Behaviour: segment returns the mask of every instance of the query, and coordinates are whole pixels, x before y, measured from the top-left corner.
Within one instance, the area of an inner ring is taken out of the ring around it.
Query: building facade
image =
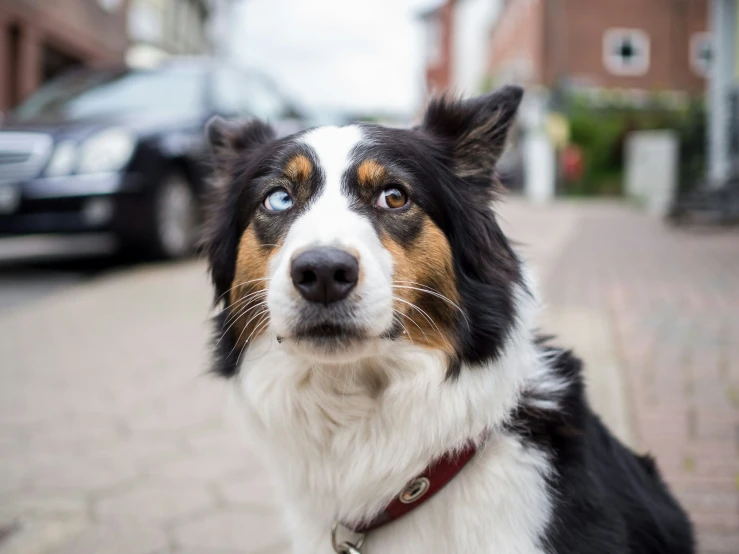
[[[501,4],[501,0],[445,0],[440,4],[420,15],[426,32],[426,69],[425,73],[427,92],[432,93],[447,89],[466,95],[478,94],[485,89],[488,39],[490,31]]]
[[[507,0],[490,36],[488,72],[494,81],[516,81],[550,88],[557,84],[592,89],[615,89],[704,93],[712,54],[711,40],[708,31],[708,0],[626,0],[594,2],[590,0]]]
[[[120,66],[127,62],[136,65],[153,65],[170,55],[191,55],[212,53],[214,38],[209,26],[211,15],[219,10],[226,11],[230,0],[2,0],[0,4],[0,114],[21,102],[46,81],[74,67]]]
[[[34,91],[45,81],[72,67],[81,65],[96,66],[122,63],[128,43],[126,24],[126,0],[3,0],[0,4],[0,112],[7,110],[25,98]]]
[[[454,28],[454,13],[457,0],[445,0],[442,4],[421,14],[420,18],[425,25],[426,39],[426,60],[425,73],[427,90],[431,92],[444,90],[450,87],[452,76],[452,40]]]
[[[209,29],[210,17],[216,6],[228,3],[224,0],[129,0],[128,17],[128,31],[131,43],[126,55],[127,60],[132,64],[141,65],[153,64],[171,55],[191,55],[211,53],[213,49],[213,41]]]

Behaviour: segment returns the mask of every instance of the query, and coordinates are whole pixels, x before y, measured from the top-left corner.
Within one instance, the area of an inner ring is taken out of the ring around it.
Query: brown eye
[[[390,187],[383,190],[376,201],[376,206],[388,209],[396,209],[404,207],[408,202],[408,195],[398,188]]]

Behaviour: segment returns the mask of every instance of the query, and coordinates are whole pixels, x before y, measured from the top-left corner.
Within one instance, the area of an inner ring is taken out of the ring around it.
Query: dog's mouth
[[[324,343],[329,344],[334,344],[349,343],[367,338],[367,334],[354,325],[341,324],[329,322],[298,326],[295,330],[291,338],[297,341],[303,341],[318,344]]]
[[[280,335],[276,338],[281,344],[285,344],[296,352],[307,357],[327,362],[344,362],[363,357],[371,353],[383,339],[392,338],[386,333],[378,336],[355,324],[351,323],[323,322],[319,323],[302,324],[295,327],[289,334]]]

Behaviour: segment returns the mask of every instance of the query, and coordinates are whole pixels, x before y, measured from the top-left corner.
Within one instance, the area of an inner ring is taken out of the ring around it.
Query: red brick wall
[[[441,91],[447,89],[450,85],[451,81],[452,45],[452,34],[454,26],[454,8],[455,0],[447,0],[443,6],[441,6],[431,17],[435,20],[427,22],[430,25],[437,25],[439,32],[437,39],[440,40],[439,53],[438,58],[428,65],[426,69],[426,77],[427,87],[429,92]]]
[[[696,75],[690,67],[689,56],[690,33],[697,31],[704,31],[707,26],[707,0],[626,0],[594,2],[590,0],[560,0],[564,11],[564,17],[559,20],[566,26],[553,24],[554,40],[563,43],[567,52],[567,71],[573,79],[588,81],[597,86],[609,88],[635,88],[649,90],[683,90],[693,92],[703,91],[705,87],[704,79]],[[646,32],[650,39],[650,66],[648,72],[641,76],[621,76],[611,74],[605,67],[603,61],[603,35],[608,28],[638,28]],[[549,64],[546,80],[551,82],[553,74]]]
[[[490,75],[495,79],[505,81],[514,80],[527,84],[537,84],[542,82],[544,66],[544,32],[545,0],[510,0],[506,4],[498,21],[491,33],[489,68]]]
[[[513,67],[530,67],[529,75],[524,75],[523,82],[552,86],[558,75],[566,75],[576,81],[599,87],[654,90],[682,90],[696,93],[705,90],[705,80],[694,72],[690,65],[689,46],[692,33],[706,31],[709,0],[509,0],[491,35],[489,72],[494,77],[502,74],[505,79]],[[611,74],[603,63],[603,40],[605,31],[610,28],[637,28],[647,33],[650,40],[650,68],[643,76],[624,76]]]
[[[128,44],[125,5],[112,14],[103,10],[95,0],[3,0],[1,8],[6,10],[17,19],[38,28],[45,35],[45,39],[57,47],[74,53],[78,58],[103,61],[120,61]]]
[[[88,65],[106,65],[122,63],[128,42],[126,23],[126,2],[113,14],[104,11],[94,0],[3,0],[0,4],[0,110],[6,110],[33,92],[41,83],[44,45],[48,45],[72,58],[81,60]],[[17,34],[17,52],[11,42],[11,35]]]

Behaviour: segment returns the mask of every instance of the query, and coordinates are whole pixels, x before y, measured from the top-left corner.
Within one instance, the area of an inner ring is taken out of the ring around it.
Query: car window
[[[243,96],[251,113],[263,120],[275,120],[284,118],[287,114],[287,107],[285,102],[279,95],[276,90],[271,87],[265,82],[256,76],[245,74],[241,80],[243,87]]]
[[[214,71],[212,85],[213,102],[217,112],[221,114],[230,116],[241,115],[249,115],[247,104],[244,101],[240,91],[242,88],[238,73],[228,68],[219,68]]]
[[[213,99],[216,110],[225,115],[253,116],[265,120],[278,120],[285,117],[288,110],[285,102],[278,92],[259,76],[241,72],[228,68],[219,68],[213,74]]]
[[[203,87],[202,72],[189,69],[168,69],[164,70],[133,70],[113,72],[98,72],[73,74],[54,81],[43,87],[17,108],[13,114],[16,119],[26,120],[44,116],[61,116],[73,120],[118,113],[153,112],[160,114],[191,115],[199,113],[203,105]]]

